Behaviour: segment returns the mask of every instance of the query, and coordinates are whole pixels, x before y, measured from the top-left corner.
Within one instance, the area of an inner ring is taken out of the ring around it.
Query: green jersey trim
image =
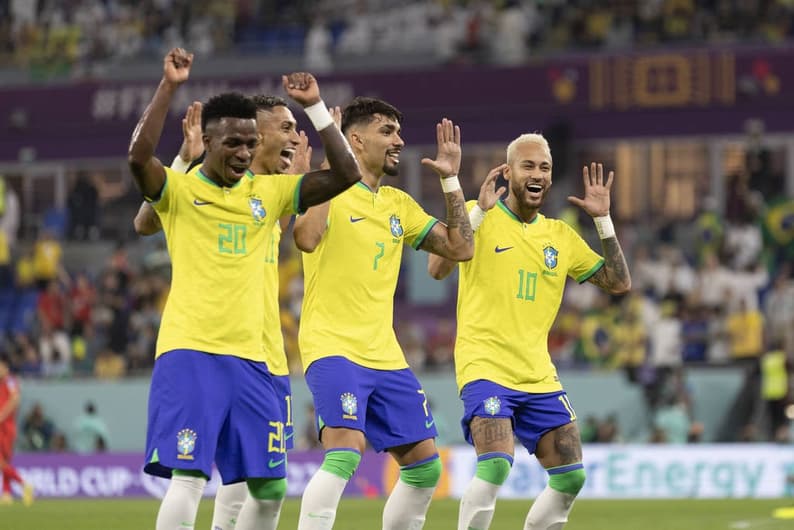
[[[293,196],[292,206],[294,212],[300,214],[305,213],[299,209],[300,201],[300,192],[302,181],[305,176],[305,174],[298,179]]]
[[[417,250],[435,224],[439,221],[434,218],[429,220],[427,224],[420,233],[415,239],[412,245],[413,248]]]
[[[506,214],[514,220],[520,223],[524,224],[524,222],[513,212],[507,207],[503,200],[498,200],[497,204]],[[525,224],[534,224],[538,221],[540,217],[539,213],[536,213],[535,217],[530,221]]]
[[[592,268],[576,279],[577,282],[582,283],[586,281],[596,273],[604,264],[604,260],[602,257]]]

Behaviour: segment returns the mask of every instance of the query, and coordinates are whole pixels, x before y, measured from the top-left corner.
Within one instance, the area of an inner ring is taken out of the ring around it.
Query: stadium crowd
[[[595,2],[588,0],[503,1],[449,0],[399,2],[395,0],[319,0],[311,2],[289,2],[277,0],[199,0],[149,0],[141,2],[126,0],[4,0],[0,2],[0,66],[19,66],[78,77],[101,73],[102,66],[135,58],[159,58],[164,51],[177,44],[189,47],[201,56],[246,53],[303,55],[313,71],[332,70],[334,59],[376,53],[431,57],[439,64],[482,63],[521,64],[532,56],[561,50],[642,48],[698,43],[780,43],[791,37],[793,4],[790,0],[659,0],[638,2],[630,0]]]

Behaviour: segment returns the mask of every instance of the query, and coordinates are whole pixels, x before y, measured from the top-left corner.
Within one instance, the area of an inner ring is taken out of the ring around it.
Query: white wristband
[[[615,231],[613,223],[609,214],[605,215],[607,216],[594,217],[593,220],[600,239],[605,239],[610,238],[615,236]]]
[[[173,170],[182,173],[186,173],[190,165],[190,162],[186,162],[182,159],[180,155],[177,155],[170,167]]]
[[[333,124],[334,121],[324,102],[322,100],[303,109],[311,121],[317,131],[320,131]]]
[[[476,203],[469,213],[469,218],[472,229],[472,231],[476,231],[484,219],[486,214],[486,212]]]
[[[457,175],[453,175],[446,178],[441,178],[441,186],[444,193],[450,193],[461,189],[460,183]]]

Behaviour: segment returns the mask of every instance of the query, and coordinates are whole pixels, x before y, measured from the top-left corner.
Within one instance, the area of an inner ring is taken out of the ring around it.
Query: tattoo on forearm
[[[449,230],[458,229],[466,242],[469,243],[473,242],[473,234],[466,210],[463,197],[455,193],[446,193],[445,198],[447,210],[447,225]]]
[[[616,236],[602,240],[602,249],[605,261],[603,267],[589,280],[594,284],[603,289],[609,291],[617,290],[621,291],[626,289],[631,284],[630,275],[625,257]]]
[[[554,445],[560,459],[560,465],[566,465],[582,461],[582,451],[579,433],[575,423],[570,423],[559,428],[554,431]]]

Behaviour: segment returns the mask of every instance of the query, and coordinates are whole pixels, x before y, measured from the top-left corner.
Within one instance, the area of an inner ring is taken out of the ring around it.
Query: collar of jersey
[[[355,186],[367,191],[369,193],[373,194],[377,194],[377,191],[374,191],[368,186],[360,180],[356,182]]]
[[[525,223],[513,212],[509,208],[504,202],[505,201],[500,199],[497,204],[507,215],[516,221],[522,224],[534,224],[538,221],[540,217],[540,212],[536,213],[535,217],[529,223]]]
[[[207,177],[200,168],[196,173],[200,179],[209,184],[221,188],[226,186],[221,186]],[[245,175],[250,179],[254,178],[254,174],[250,170],[246,170]],[[242,178],[233,185],[229,188],[235,188],[242,182]]]

